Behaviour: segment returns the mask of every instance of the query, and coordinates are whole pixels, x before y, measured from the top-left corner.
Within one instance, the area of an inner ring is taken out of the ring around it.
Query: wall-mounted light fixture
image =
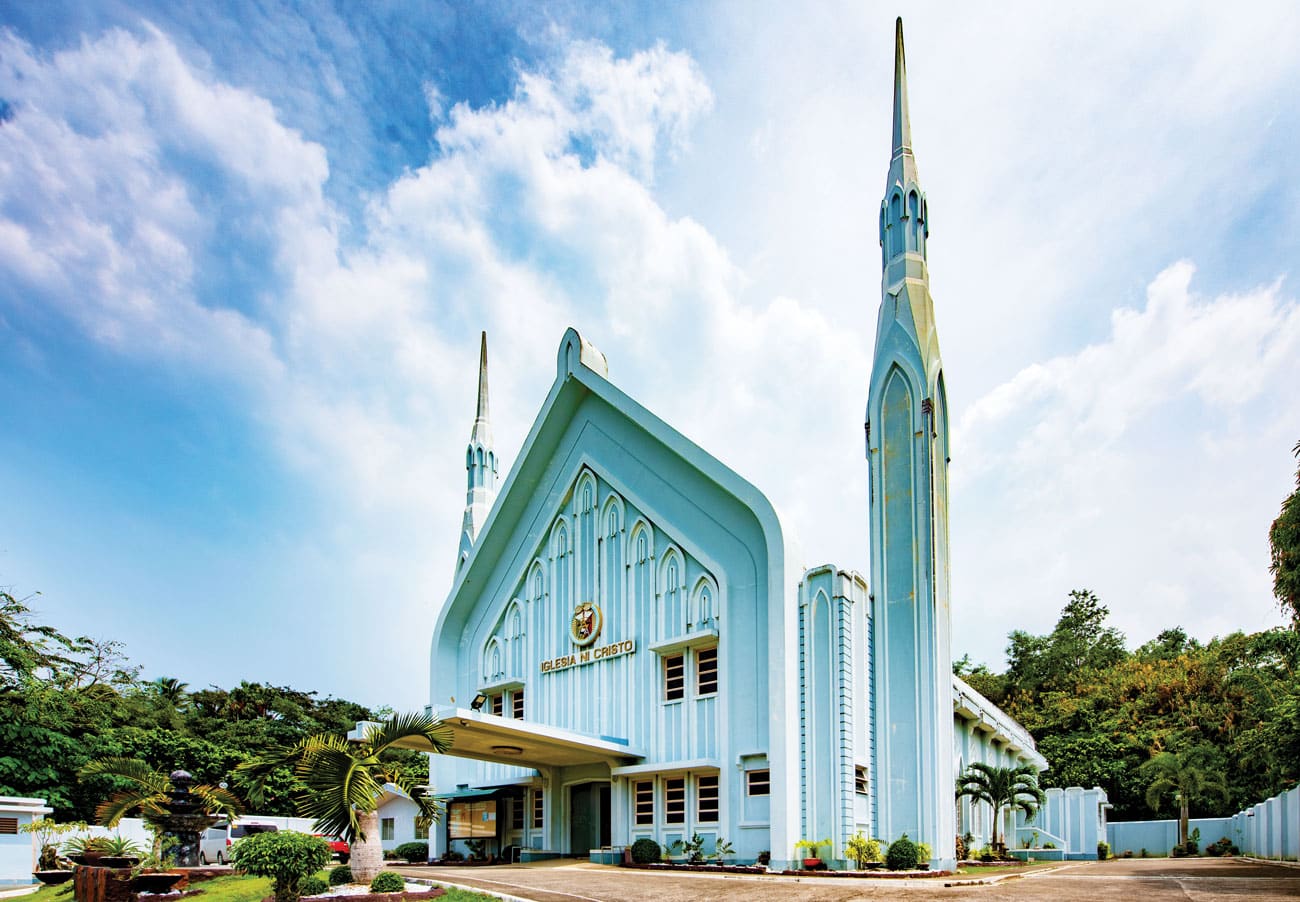
[[[470,706],[473,711],[481,711],[487,700],[487,696],[483,693],[479,692],[473,699]]]

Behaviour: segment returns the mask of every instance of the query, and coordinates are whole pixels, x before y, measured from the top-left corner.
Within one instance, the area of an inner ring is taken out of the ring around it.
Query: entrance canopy
[[[433,710],[432,715],[452,731],[453,736],[448,755],[527,767],[556,767],[595,763],[601,763],[612,768],[636,763],[644,758],[643,752],[631,748],[625,740],[612,737],[598,737],[528,721],[502,717],[468,709],[449,706]],[[432,751],[426,742],[415,738],[398,742],[396,746],[428,752]]]

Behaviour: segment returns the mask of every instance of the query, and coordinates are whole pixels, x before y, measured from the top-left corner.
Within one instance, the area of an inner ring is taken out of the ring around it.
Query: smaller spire
[[[492,442],[491,429],[489,417],[489,406],[486,331],[482,331],[481,339],[478,392],[477,396],[476,415],[471,435],[471,442],[477,442],[490,446]]]

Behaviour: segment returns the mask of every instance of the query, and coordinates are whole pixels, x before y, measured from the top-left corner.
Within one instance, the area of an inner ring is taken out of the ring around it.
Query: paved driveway
[[[940,900],[990,902],[1009,900],[1055,900],[1079,902],[1103,899],[1149,902],[1164,900],[1300,900],[1300,868],[1218,859],[1152,859],[1077,863],[983,886],[945,886],[944,879],[906,880],[760,877],[744,875],[669,874],[570,862],[471,868],[397,868],[403,874],[480,888],[486,891],[538,902],[623,902],[652,899],[656,902],[687,902],[691,900],[733,900],[737,902],[773,902],[792,899],[825,902],[861,899]]]

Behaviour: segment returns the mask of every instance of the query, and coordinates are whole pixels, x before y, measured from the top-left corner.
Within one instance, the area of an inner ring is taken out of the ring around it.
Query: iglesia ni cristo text
[[[1048,767],[1023,728],[951,674],[948,533],[948,406],[927,267],[928,206],[912,151],[901,22],[896,32],[892,154],[878,219],[883,271],[873,368],[866,403],[866,454],[870,477],[870,577],[829,564],[805,571],[765,494],[643,407],[611,379],[604,355],[571,328],[559,342],[556,379],[501,490],[488,410],[486,338],[482,349],[478,406],[467,454],[468,500],[455,582],[436,622],[431,648],[431,711],[455,731],[450,754],[431,756],[431,784],[455,812],[430,831],[431,857],[478,837],[498,856],[608,855],[644,836],[666,846],[699,833],[707,848],[724,839],[742,863],[769,853],[773,869],[793,865],[798,839],[829,839],[831,865],[847,866],[846,841],[858,831],[890,842],[904,833],[932,847],[932,867],[952,867],[956,834],[969,831],[986,842],[992,826],[988,807],[954,800],[955,776],[971,762]]]

